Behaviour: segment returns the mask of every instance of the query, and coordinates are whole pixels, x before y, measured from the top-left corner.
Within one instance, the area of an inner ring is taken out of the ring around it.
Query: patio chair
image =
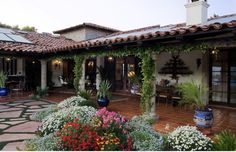
[[[24,87],[25,87],[25,83],[23,81],[19,81],[19,83],[14,86],[11,90],[12,94],[16,94],[14,95],[19,96],[19,94],[20,92],[22,96],[23,95]]]
[[[165,101],[166,107],[169,101],[169,98],[170,96],[168,87],[163,87],[158,85],[156,86],[157,100],[159,106],[159,104],[161,99],[165,100]]]
[[[60,76],[58,77],[60,82],[62,86],[67,86],[68,84],[68,82],[64,81],[62,76]]]

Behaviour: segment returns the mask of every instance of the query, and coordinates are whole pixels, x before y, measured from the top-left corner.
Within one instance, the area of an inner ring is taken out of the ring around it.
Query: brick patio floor
[[[166,133],[171,131],[175,128],[182,125],[194,125],[193,118],[193,111],[194,110],[181,107],[173,107],[170,105],[168,105],[160,103],[161,104],[157,104],[156,111],[156,112],[159,116],[159,121],[152,126],[158,131],[164,133]],[[229,129],[236,133],[236,109],[231,109],[223,108],[219,107],[221,108],[213,108],[214,116],[214,123],[212,128],[207,130],[202,130],[205,131],[210,137],[214,134],[219,132],[224,129]],[[107,109],[118,112],[123,115],[131,119],[134,115],[138,115],[142,113],[141,112],[139,106],[139,102],[140,100],[138,96],[127,96],[122,100],[117,100],[113,102],[111,102]],[[59,102],[75,94],[67,94],[59,93],[61,94],[54,93],[52,93],[44,99],[54,102]],[[27,93],[24,97],[19,97],[22,98],[28,98],[28,97]],[[12,99],[7,99],[10,100]]]

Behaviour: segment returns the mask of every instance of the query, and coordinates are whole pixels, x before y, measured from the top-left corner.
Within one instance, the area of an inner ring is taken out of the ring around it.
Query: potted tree
[[[109,100],[111,96],[109,89],[111,88],[111,84],[108,82],[110,81],[104,80],[100,83],[99,88],[99,89],[97,93],[97,98],[98,96],[97,102],[100,107],[104,107],[108,106],[109,102]]]
[[[213,122],[213,114],[212,109],[208,108],[205,101],[204,103],[204,96],[208,89],[205,85],[201,84],[197,84],[193,81],[190,82],[188,82],[180,84],[177,88],[178,88],[182,95],[182,100],[179,102],[186,104],[188,104],[195,108],[194,121],[195,122],[197,127],[204,128],[209,128],[212,126]]]
[[[7,80],[7,75],[2,71],[0,71],[0,96],[6,96],[8,94],[8,90],[5,86],[6,78]]]

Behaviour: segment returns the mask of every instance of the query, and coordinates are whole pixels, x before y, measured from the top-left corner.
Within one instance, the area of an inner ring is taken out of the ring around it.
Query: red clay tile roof
[[[229,28],[236,28],[236,14],[232,14],[211,19],[209,19],[207,23],[202,25],[198,25],[188,26],[184,23],[165,26],[160,27],[159,25],[128,31],[123,32],[119,32],[103,37],[91,40],[80,42],[75,42],[71,40],[65,38],[61,36],[60,37],[56,37],[52,35],[46,34],[41,34],[33,32],[29,32],[25,34],[19,33],[24,37],[33,42],[33,44],[26,44],[0,41],[0,51],[6,51],[22,52],[45,53],[51,53],[63,51],[67,51],[73,49],[82,49],[90,47],[96,47],[116,44],[123,43],[127,43],[139,41],[143,41],[151,39],[160,38],[164,38],[167,36],[176,36],[188,34],[201,32],[218,31]]]
[[[103,26],[91,23],[84,23],[79,25],[78,25],[63,29],[55,31],[52,33],[58,34],[62,34],[67,32],[76,30],[82,28],[86,27],[90,27],[96,29],[107,31],[112,32],[110,33],[119,32],[119,30]]]
[[[76,45],[68,46],[58,49],[59,50],[74,49],[81,49],[91,47],[95,47],[107,45],[117,44],[122,43],[126,43],[145,40],[157,38],[161,38],[167,36],[173,36],[184,35],[189,33],[206,32],[213,30],[223,30],[223,29],[236,27],[236,14],[230,14],[232,15],[227,15],[209,19],[207,23],[201,25],[201,24],[198,25],[188,26],[187,27],[185,23],[177,24],[173,24],[165,26],[160,27],[159,25],[142,28],[123,32],[118,32],[107,36],[77,43]],[[52,51],[56,51],[54,50],[49,50]]]
[[[53,50],[57,48],[75,44],[76,43],[72,40],[64,38],[66,37],[60,36],[56,36],[48,33],[44,33],[28,32],[14,31],[18,34],[24,37],[32,42],[32,44],[22,43],[12,42],[0,41],[0,50],[9,51],[24,52],[43,53],[47,52],[47,50]]]

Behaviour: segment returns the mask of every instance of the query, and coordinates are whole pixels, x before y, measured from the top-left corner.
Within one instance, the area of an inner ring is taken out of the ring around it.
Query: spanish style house
[[[236,105],[236,55],[235,51],[236,47],[236,14],[233,14],[208,18],[207,12],[209,5],[206,0],[188,0],[186,6],[186,23],[182,23],[172,24],[164,26],[156,25],[128,31],[122,31],[97,25],[90,23],[86,23],[72,27],[53,32],[61,35],[54,35],[46,33],[41,33],[18,31],[7,29],[0,29],[0,54],[2,57],[0,60],[0,69],[8,73],[9,78],[16,79],[24,79],[28,88],[35,87],[39,85],[43,88],[49,85],[56,87],[60,87],[64,81],[69,82],[73,77],[73,60],[69,59],[60,59],[56,57],[103,51],[104,52],[144,48],[159,49],[158,53],[153,55],[153,60],[155,60],[155,74],[156,78],[155,82],[157,85],[164,80],[168,80],[170,84],[179,83],[192,80],[202,82],[208,85],[210,89],[207,100],[210,104]],[[82,88],[86,87],[86,81],[89,80],[91,87],[97,88],[101,80],[97,74],[97,67],[104,67],[108,73],[108,78],[112,83],[113,91],[129,89],[128,73],[133,71],[137,74],[140,74],[139,59],[133,55],[123,57],[119,57],[99,55],[86,59],[83,64]],[[186,46],[204,46],[203,49],[197,48],[190,52],[186,52]],[[14,35],[25,40],[14,39]],[[177,49],[170,54],[169,50]],[[59,79],[59,76],[63,76],[63,80]]]

